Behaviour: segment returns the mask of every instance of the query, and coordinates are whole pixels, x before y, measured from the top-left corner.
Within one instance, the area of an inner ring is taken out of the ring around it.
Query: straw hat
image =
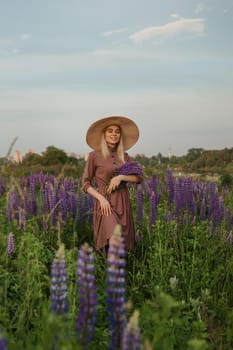
[[[139,137],[139,130],[136,124],[130,119],[126,117],[120,116],[108,116],[110,117],[103,118],[98,120],[91,125],[87,131],[86,138],[86,142],[91,148],[95,150],[99,150],[101,145],[101,138],[102,134],[106,127],[113,125],[118,125],[121,129],[121,134],[123,138],[124,149],[127,150],[133,146],[137,141]]]

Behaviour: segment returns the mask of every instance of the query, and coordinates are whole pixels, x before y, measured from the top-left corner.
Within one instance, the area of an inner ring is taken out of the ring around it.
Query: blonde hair
[[[110,154],[106,141],[104,135],[104,131],[106,130],[103,130],[101,138],[101,152],[104,158],[106,159]],[[117,149],[116,149],[118,157],[123,163],[125,162],[124,155],[124,147],[122,133],[120,139],[120,140],[117,146]]]

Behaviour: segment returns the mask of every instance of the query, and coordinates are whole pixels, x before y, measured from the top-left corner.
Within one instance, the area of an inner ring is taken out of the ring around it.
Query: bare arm
[[[91,186],[90,185],[87,189],[87,193],[91,195],[91,196],[99,201],[101,207],[101,211],[102,215],[106,215],[106,216],[110,215],[112,211],[111,208],[109,201],[94,188]]]
[[[138,175],[117,175],[120,177],[120,181],[131,182],[135,183],[139,183],[140,182],[139,177]]]
[[[110,193],[115,190],[117,189],[121,182],[122,181],[135,183],[139,183],[140,181],[140,180],[139,176],[135,175],[117,175],[112,178],[108,187],[107,192]]]

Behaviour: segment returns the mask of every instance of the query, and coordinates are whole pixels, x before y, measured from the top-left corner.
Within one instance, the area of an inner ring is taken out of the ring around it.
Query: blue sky
[[[50,144],[69,152],[86,153],[90,150],[85,141],[86,130],[93,121],[109,115],[125,115],[135,120],[140,130],[140,140],[128,153],[132,154],[143,153],[148,156],[160,153],[167,156],[169,152],[176,155],[186,154],[189,148],[219,149],[233,147],[233,39],[233,0],[207,0],[203,1],[185,0],[117,0],[20,0],[0,0],[1,9],[0,14],[0,157],[5,155],[13,139],[18,136],[13,151],[20,150],[24,153],[31,149],[42,153]]]

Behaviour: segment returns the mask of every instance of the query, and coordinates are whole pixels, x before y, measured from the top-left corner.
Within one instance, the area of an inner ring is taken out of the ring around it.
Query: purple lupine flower
[[[36,216],[37,212],[37,204],[36,197],[35,182],[34,184],[35,180],[31,175],[30,181],[29,179],[29,184],[30,200],[30,208],[31,206],[30,210],[32,215]]]
[[[0,333],[0,350],[7,350],[7,343],[6,339],[4,339],[1,335]]]
[[[214,227],[220,226],[220,225],[222,218],[222,209],[220,201],[217,193],[216,192],[212,194],[209,203],[209,218],[212,219],[212,220]]]
[[[88,346],[88,345],[93,338],[96,319],[97,307],[97,295],[95,283],[94,268],[94,260],[93,249],[87,244],[89,243],[84,243],[79,250],[77,265],[77,272],[78,280],[77,278],[78,290],[78,302],[79,308],[77,322],[77,334],[79,342],[82,346],[85,350]]]
[[[122,346],[122,350],[140,350],[141,348],[141,334],[140,329],[138,323],[139,315],[139,311],[135,310],[128,323],[127,324],[126,328],[124,329]]]
[[[195,216],[196,212],[195,199],[193,193],[193,182],[191,178],[189,177],[188,177],[184,179],[184,193],[185,203],[185,207],[192,216],[192,217]]]
[[[45,206],[45,212],[49,213],[50,212],[52,208],[51,201],[51,185],[50,183],[46,181],[44,184],[44,197],[45,203],[44,208]]]
[[[77,214],[77,201],[75,193],[75,191],[73,188],[68,194],[68,208],[70,212],[71,218],[75,219]]]
[[[155,224],[157,215],[157,197],[155,192],[153,191],[152,191],[150,199],[150,227]]]
[[[152,190],[150,185],[150,181],[148,180],[146,180],[143,185],[145,192],[145,193],[147,196],[149,198],[151,194]]]
[[[109,321],[110,341],[109,350],[121,349],[120,348],[122,341],[122,337],[124,328],[126,324],[125,307],[125,263],[126,265],[125,256],[125,246],[123,242],[123,238],[121,233],[121,229],[120,225],[116,225],[112,238],[110,240],[109,246],[108,257],[107,261],[108,265],[107,274],[108,274],[107,281],[108,285],[107,290],[107,297],[108,311]]]
[[[64,185],[61,185],[60,190],[58,194],[58,197],[60,204],[59,204],[61,216],[63,221],[65,221],[67,217],[67,198],[66,191]]]
[[[158,180],[156,174],[152,174],[150,181],[150,184],[151,190],[157,191]]]
[[[19,196],[18,192],[15,188],[11,188],[7,195],[7,216],[9,221],[12,221],[18,218],[17,212],[18,213],[19,200]]]
[[[80,223],[81,224],[83,223],[84,219],[83,202],[83,195],[81,191],[78,192],[77,201],[77,216],[78,220]]]
[[[57,315],[65,315],[68,311],[68,305],[67,298],[68,300],[67,291],[67,276],[65,256],[65,251],[64,244],[61,244],[61,245],[56,254],[56,258],[53,261],[51,268],[51,303],[52,311]]]
[[[169,207],[173,202],[174,196],[174,191],[175,181],[171,170],[168,170],[167,173],[167,179],[168,195],[168,203]]]
[[[200,219],[203,220],[207,219],[206,218],[206,201],[204,197],[203,197],[201,201],[200,215]]]
[[[14,238],[14,234],[12,232],[10,233],[9,233],[7,241],[8,241],[7,248],[7,252],[8,256],[12,257],[15,252]]]
[[[45,207],[45,191],[43,187],[41,185],[39,193],[40,195],[40,212],[43,213],[44,213],[46,208]]]
[[[27,217],[30,216],[31,213],[31,209],[30,202],[26,187],[25,187],[23,191],[23,199],[24,203],[25,211]]]
[[[208,196],[212,197],[210,196],[216,192],[216,184],[212,182],[208,182],[207,185],[207,190]]]
[[[175,183],[174,194],[174,200],[176,211],[176,215],[178,218],[180,214],[182,209],[183,209],[184,203],[184,198],[183,183],[181,178],[179,178],[177,183]]]

